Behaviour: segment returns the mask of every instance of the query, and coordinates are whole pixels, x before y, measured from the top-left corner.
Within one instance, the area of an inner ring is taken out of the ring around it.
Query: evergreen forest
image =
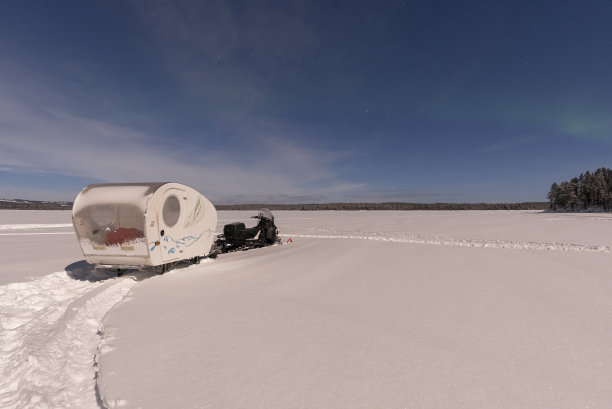
[[[606,211],[612,211],[612,169],[602,167],[591,173],[588,171],[573,178],[569,181],[564,181],[559,184],[554,182],[547,196],[552,210],[571,211],[579,211],[591,209],[602,209]]]

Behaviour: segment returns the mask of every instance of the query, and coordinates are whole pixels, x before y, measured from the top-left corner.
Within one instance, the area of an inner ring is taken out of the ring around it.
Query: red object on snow
[[[143,232],[137,229],[133,228],[120,228],[112,232],[107,233],[106,240],[106,245],[124,244],[124,243],[132,241],[136,239],[144,237]]]
[[[286,243],[292,243],[292,238],[289,238]]]

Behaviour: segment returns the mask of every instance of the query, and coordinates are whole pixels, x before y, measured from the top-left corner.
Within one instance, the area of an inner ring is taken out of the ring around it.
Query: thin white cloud
[[[89,178],[101,181],[138,181],[175,180],[192,186],[220,202],[239,197],[267,197],[293,201],[308,198],[325,200],[363,187],[340,178],[336,171],[338,163],[347,161],[354,153],[329,149],[304,142],[314,140],[295,126],[280,119],[255,115],[252,111],[265,92],[264,79],[246,70],[239,64],[224,65],[222,61],[231,59],[239,45],[235,40],[237,24],[226,2],[209,2],[204,6],[199,2],[133,2],[148,35],[147,39],[155,43],[149,50],[160,50],[159,60],[183,92],[195,97],[194,105],[219,133],[203,136],[196,141],[162,132],[152,135],[138,128],[138,120],[146,122],[148,113],[141,111],[112,113],[113,101],[121,101],[121,90],[97,85],[86,61],[70,61],[52,71],[61,71],[62,81],[67,81],[65,71],[79,78],[78,85],[66,90],[50,74],[27,67],[27,74],[21,74],[19,63],[0,64],[0,139],[0,165],[8,172],[23,173],[32,172]],[[269,31],[258,38],[275,39],[275,46],[291,50],[292,39],[273,35]],[[288,23],[305,43],[313,43],[308,29],[296,21]],[[272,30],[265,21],[259,21],[255,30]],[[299,55],[283,51],[283,55],[298,59]],[[226,142],[222,147],[212,142],[220,139]],[[130,114],[129,127],[122,120]],[[256,53],[259,42],[251,40]],[[97,113],[96,108],[103,108],[103,113]],[[195,10],[205,10],[204,16]],[[258,18],[266,18],[261,12]],[[96,95],[104,101],[96,101]]]
[[[104,181],[132,181],[175,180],[190,185],[220,201],[240,194],[258,196],[279,194],[298,197],[313,194],[313,185],[325,186],[337,184],[333,169],[335,157],[333,153],[310,147],[301,146],[290,139],[272,136],[266,137],[255,134],[252,143],[262,145],[253,151],[253,155],[235,155],[236,147],[227,151],[217,151],[214,147],[184,146],[177,144],[163,144],[157,139],[136,130],[62,112],[56,106],[52,110],[34,109],[0,96],[0,165],[6,171],[50,173],[61,175],[76,176]]]

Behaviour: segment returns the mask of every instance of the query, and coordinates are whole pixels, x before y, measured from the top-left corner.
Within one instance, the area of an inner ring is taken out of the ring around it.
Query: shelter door
[[[186,201],[186,191],[178,189],[169,189],[164,194],[159,206],[160,206],[157,213],[161,247],[162,253],[162,260],[165,262],[182,259],[183,246],[181,244],[184,239],[183,226],[184,213],[187,213],[184,202]]]

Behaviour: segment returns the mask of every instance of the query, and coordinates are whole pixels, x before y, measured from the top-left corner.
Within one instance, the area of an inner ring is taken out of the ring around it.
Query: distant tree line
[[[414,203],[387,202],[383,203],[337,203],[315,204],[252,204],[230,205],[216,205],[217,210],[257,210],[263,207],[273,210],[377,210],[544,210],[548,209],[548,202],[542,202],[502,203]]]
[[[71,202],[57,202],[39,201],[17,200],[0,200],[0,209],[25,210],[71,210],[73,203]]]
[[[217,210],[257,210],[261,208],[267,208],[271,210],[302,210],[306,211],[323,210],[342,210],[346,211],[365,210],[546,210],[549,206],[548,202],[497,203],[408,203],[396,202],[374,203],[346,203],[307,204],[248,204],[226,205],[215,205]],[[71,202],[49,202],[18,200],[0,200],[0,209],[37,210],[69,210],[73,207]]]
[[[607,211],[612,211],[612,169],[602,167],[591,173],[587,171],[579,176],[573,178],[569,181],[564,181],[559,184],[553,183],[548,194],[549,203],[551,210],[578,211],[594,208],[600,208]]]

